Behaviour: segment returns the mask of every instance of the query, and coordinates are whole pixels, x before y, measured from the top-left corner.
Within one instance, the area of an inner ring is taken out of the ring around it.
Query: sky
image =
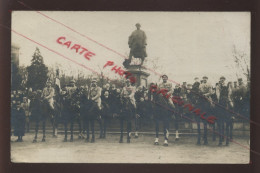
[[[204,75],[208,75],[210,83],[215,83],[222,75],[226,77],[228,81],[233,81],[237,79],[236,72],[237,72],[233,56],[233,48],[246,55],[246,62],[250,62],[250,12],[102,12],[64,11],[60,12],[48,11],[41,11],[41,15],[35,11],[12,11],[12,29],[17,32],[27,37],[27,39],[13,32],[12,35],[12,44],[20,45],[20,65],[29,66],[36,47],[39,47],[45,63],[47,66],[58,67],[65,73],[75,75],[79,72],[86,75],[91,74],[91,71],[80,66],[76,63],[82,64],[100,73],[102,71],[107,77],[116,78],[120,76],[111,71],[111,67],[103,68],[107,61],[113,61],[115,65],[123,67],[122,63],[125,59],[112,51],[128,56],[130,50],[128,46],[128,38],[136,28],[135,24],[140,22],[142,30],[146,33],[147,39],[147,52],[148,56],[145,66],[151,69],[154,61],[158,68],[154,69],[157,73],[167,74],[171,80],[181,83],[186,80],[189,84],[193,82],[194,77],[202,78]],[[78,44],[96,54],[91,60],[87,60],[81,55],[63,45],[57,44],[56,39],[62,36],[68,41],[72,41],[72,44]],[[149,82],[158,82],[159,76],[150,71]],[[61,54],[73,60],[74,62],[68,60],[57,54]],[[65,25],[73,29],[76,33],[65,27]],[[48,49],[36,44],[36,42],[48,48]],[[53,21],[57,21],[63,24],[61,25]],[[113,50],[113,51],[104,48],[103,46]],[[86,38],[87,37],[95,41],[94,42]],[[239,77],[245,78],[241,74]]]

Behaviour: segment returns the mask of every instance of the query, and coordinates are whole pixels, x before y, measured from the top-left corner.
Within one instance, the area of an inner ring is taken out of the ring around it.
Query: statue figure
[[[136,58],[140,58],[142,61],[140,65],[142,65],[145,58],[146,56],[147,58],[146,47],[147,43],[146,42],[146,36],[145,32],[140,29],[141,25],[138,23],[137,22],[136,27],[137,29],[134,31],[132,33],[129,37],[128,43],[130,50],[129,58],[125,60],[126,61],[122,64],[126,67],[131,63],[132,57],[133,55]]]

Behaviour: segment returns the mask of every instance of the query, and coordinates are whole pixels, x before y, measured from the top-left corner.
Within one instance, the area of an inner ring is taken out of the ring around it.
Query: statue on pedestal
[[[143,63],[146,56],[147,58],[146,47],[147,43],[146,42],[146,37],[147,39],[145,32],[140,29],[141,25],[138,23],[137,22],[136,27],[137,29],[134,31],[132,33],[129,37],[128,43],[130,50],[129,58],[124,61],[123,64],[126,68],[128,68],[132,60],[132,57],[136,58],[140,58],[141,60],[141,64],[139,66],[143,65]]]

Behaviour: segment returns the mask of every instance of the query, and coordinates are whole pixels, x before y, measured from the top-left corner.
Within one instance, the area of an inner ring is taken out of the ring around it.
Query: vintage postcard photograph
[[[107,11],[12,11],[11,40],[11,127],[10,132],[11,162],[18,163],[114,163],[207,164],[250,164],[250,100],[251,12],[167,12]]]

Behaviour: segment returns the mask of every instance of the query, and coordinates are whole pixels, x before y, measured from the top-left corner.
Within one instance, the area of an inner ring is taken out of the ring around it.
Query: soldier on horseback
[[[156,125],[156,136],[154,144],[157,145],[159,145],[159,139],[158,135],[159,131],[159,121],[163,121],[164,137],[165,140],[163,145],[166,146],[168,146],[169,128],[169,124],[170,116],[172,113],[172,109],[175,108],[175,107],[171,99],[166,97],[166,94],[171,94],[172,92],[172,84],[167,82],[168,78],[168,76],[166,75],[162,75],[163,82],[160,84],[159,85],[159,95],[157,92],[155,96],[156,112],[154,116],[155,121]],[[163,106],[167,105],[166,106],[166,107]]]
[[[49,81],[47,81],[46,86],[43,90],[42,94],[41,98],[42,96],[43,101],[46,101],[47,102],[50,109],[53,110],[54,108],[54,98],[53,100],[54,94],[54,89],[51,85],[51,82]]]
[[[87,130],[87,136],[86,141],[89,141],[89,125],[90,123],[92,134],[91,144],[95,142],[94,125],[95,119],[96,121],[98,117],[101,117],[100,113],[101,107],[101,89],[97,84],[97,79],[95,78],[93,78],[91,82],[89,97],[90,102],[89,102],[90,104],[87,117],[87,122],[86,126]],[[101,126],[100,134],[102,137],[102,132],[103,130]]]
[[[129,79],[126,80],[126,84],[123,88],[121,94],[121,112],[119,117],[120,121],[120,132],[121,132],[119,144],[123,142],[123,126],[125,120],[127,124],[127,143],[130,143],[131,133],[131,121],[135,114],[135,111],[136,107],[134,95],[135,95],[135,87],[133,86],[131,86],[130,81]]]

